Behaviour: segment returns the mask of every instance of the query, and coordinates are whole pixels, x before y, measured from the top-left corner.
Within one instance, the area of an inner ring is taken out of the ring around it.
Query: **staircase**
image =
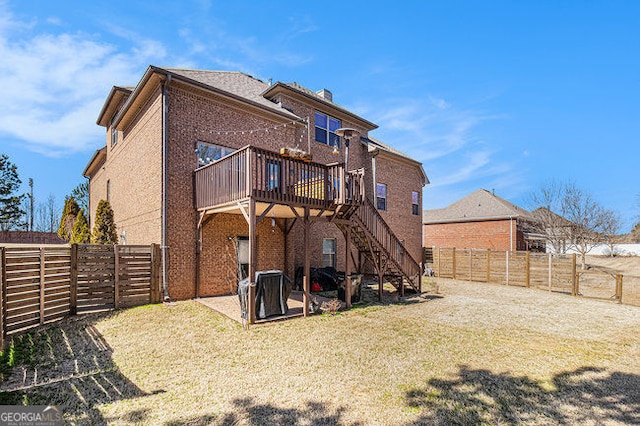
[[[421,269],[419,264],[413,259],[404,246],[384,220],[371,201],[365,196],[359,204],[344,204],[337,207],[335,214],[336,218],[345,220],[335,222],[347,239],[347,227],[351,226],[351,239],[360,253],[373,264],[379,277],[389,277],[403,296],[406,283],[415,291],[421,293]]]

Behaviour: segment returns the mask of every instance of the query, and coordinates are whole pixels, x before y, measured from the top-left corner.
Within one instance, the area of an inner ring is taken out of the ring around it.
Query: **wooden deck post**
[[[311,285],[310,280],[310,227],[309,208],[307,205],[304,209],[304,217],[303,221],[304,237],[304,269],[303,288],[304,292],[303,299],[303,314],[306,318],[309,314],[310,296],[310,289]]]
[[[119,284],[120,278],[120,259],[119,246],[116,244],[114,244],[114,303],[114,307],[116,310],[119,306],[120,282]]]
[[[45,251],[44,247],[40,247],[39,252],[40,267],[39,276],[39,313],[40,325],[44,324],[44,320],[45,296]]]
[[[7,299],[6,294],[7,290],[6,269],[6,247],[0,247],[0,266],[1,282],[0,299],[1,303],[0,316],[0,350],[4,351],[6,340],[6,307]]]
[[[249,219],[248,223],[249,231],[249,255],[248,276],[249,280],[248,303],[248,320],[249,324],[254,324],[256,320],[256,285],[255,278],[257,258],[256,235],[256,207],[254,198],[250,198],[249,203],[249,214],[248,212]]]
[[[71,245],[70,254],[70,315],[77,315],[77,299],[78,277],[78,244],[75,243]]]
[[[351,245],[350,247],[351,239],[351,226],[347,225],[345,234],[345,297],[346,309],[351,309],[351,272],[350,257]]]

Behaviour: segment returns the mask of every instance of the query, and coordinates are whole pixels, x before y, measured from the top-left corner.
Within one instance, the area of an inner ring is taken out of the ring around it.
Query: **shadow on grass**
[[[0,385],[0,405],[56,405],[61,408],[66,420],[79,421],[83,423],[102,424],[107,422],[97,407],[102,404],[125,399],[137,398],[148,395],[122,374],[112,359],[112,349],[95,327],[96,323],[113,315],[118,315],[116,311],[72,317],[13,337],[10,348],[15,364],[10,374]],[[147,414],[143,412],[130,412],[132,420],[142,420]]]
[[[555,375],[548,386],[527,377],[515,377],[508,374],[495,374],[487,370],[474,370],[462,365],[457,379],[449,380],[431,379],[425,387],[408,390],[405,395],[406,405],[421,410],[421,414],[414,424],[459,425],[548,423],[569,425],[574,424],[602,424],[613,421],[623,424],[640,424],[640,376],[621,372],[608,373],[599,368],[587,367]]]
[[[285,408],[279,407],[269,404],[258,404],[251,398],[235,399],[233,403],[235,408],[234,412],[223,414],[218,416],[208,415],[178,419],[167,422],[164,426],[173,426],[190,425],[188,426],[214,424],[224,426],[231,426],[241,423],[253,426],[282,425],[308,425],[312,426],[329,425],[342,425],[347,424],[341,419],[345,409],[341,407],[333,411],[325,403],[313,402],[307,402],[305,409]],[[362,423],[350,423],[350,425],[357,426]]]

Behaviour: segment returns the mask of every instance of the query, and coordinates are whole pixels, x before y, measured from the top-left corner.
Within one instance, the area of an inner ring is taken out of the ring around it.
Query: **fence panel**
[[[16,247],[0,247],[0,277],[2,285],[0,296],[2,307],[0,315],[0,347],[6,336],[80,312],[90,312],[157,302],[161,300],[159,283],[160,259],[158,245],[143,246],[73,245],[75,246],[41,247],[28,246]]]

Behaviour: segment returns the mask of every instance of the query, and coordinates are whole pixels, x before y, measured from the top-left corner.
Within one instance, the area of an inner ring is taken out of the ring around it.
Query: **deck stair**
[[[351,240],[357,248],[360,254],[370,262],[375,268],[379,278],[387,277],[398,289],[402,296],[407,285],[415,291],[421,293],[421,267],[412,257],[369,199],[365,196],[359,204],[347,204],[338,206],[335,212],[336,218],[344,220],[336,221],[337,226],[341,229],[346,239],[348,232],[346,228],[350,227]]]

